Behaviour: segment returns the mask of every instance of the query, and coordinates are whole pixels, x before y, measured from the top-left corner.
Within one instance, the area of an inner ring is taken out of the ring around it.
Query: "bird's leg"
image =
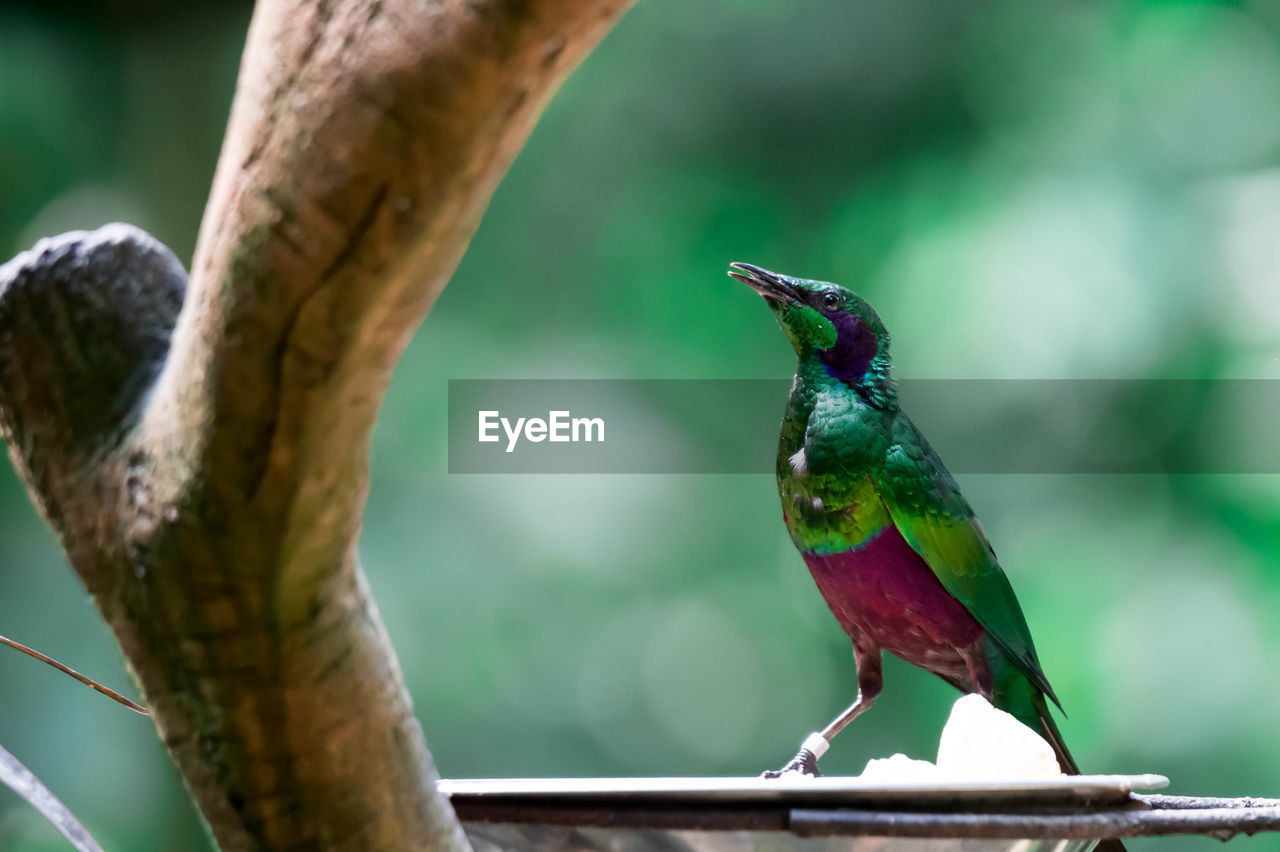
[[[780,769],[764,772],[761,777],[768,779],[778,778],[794,773],[812,777],[818,777],[817,761],[828,750],[831,739],[855,718],[869,708],[874,701],[874,697],[868,697],[860,688],[854,702],[820,732],[813,732],[806,737],[795,757]]]
[[[855,701],[833,720],[820,732],[813,732],[806,738],[796,756],[779,770],[764,772],[761,777],[769,779],[779,778],[792,772],[811,777],[819,777],[817,762],[829,748],[830,741],[854,719],[871,707],[883,684],[880,651],[878,647],[867,650],[855,643],[854,648],[859,688]]]

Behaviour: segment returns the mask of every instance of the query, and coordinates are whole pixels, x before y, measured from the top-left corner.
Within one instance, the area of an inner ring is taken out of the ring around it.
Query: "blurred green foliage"
[[[462,266],[405,355],[377,432],[362,555],[443,775],[753,774],[778,763],[853,696],[855,672],[846,642],[785,536],[771,477],[447,476],[443,409],[448,378],[769,377],[788,375],[792,356],[759,300],[723,276],[730,259],[855,286],[877,306],[893,333],[900,377],[1280,377],[1280,7],[1270,3],[1018,2],[901,3],[896,0],[642,0],[556,98],[499,190]],[[1176,793],[1280,795],[1280,681],[1271,676],[1280,653],[1280,480],[1263,476],[970,476],[961,478],[1021,597],[1048,673],[1071,715],[1063,730],[1086,770],[1167,773]],[[159,19],[0,5],[0,254],[6,257],[51,233],[121,219],[146,227],[189,259],[227,112],[249,9],[210,4]],[[0,653],[0,739],[62,797],[109,849],[207,849],[195,816],[148,723],[18,654]],[[117,685],[126,679],[114,644],[7,465],[0,472],[0,630]],[[823,761],[828,772],[858,772],[866,759],[899,751],[930,758],[954,693],[937,679],[890,660],[884,695]],[[0,849],[62,849],[29,809],[11,796],[0,801]],[[1208,839],[1162,840],[1160,849],[1208,849]],[[1221,411],[1223,441],[1240,418]],[[1236,843],[1280,850],[1268,837]]]

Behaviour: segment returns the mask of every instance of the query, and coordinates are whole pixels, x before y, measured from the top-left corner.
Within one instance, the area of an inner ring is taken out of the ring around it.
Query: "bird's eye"
[[[839,307],[841,301],[839,295],[829,292],[823,295],[822,300],[824,307],[831,309],[835,309]]]

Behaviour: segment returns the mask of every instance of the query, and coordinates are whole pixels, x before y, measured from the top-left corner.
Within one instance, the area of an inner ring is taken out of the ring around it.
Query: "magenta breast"
[[[909,662],[940,673],[965,670],[958,651],[971,645],[980,638],[984,631],[964,605],[947,591],[921,557],[909,545],[892,524],[877,532],[858,548],[833,554],[802,553],[822,595],[845,631],[856,642],[863,637]]]

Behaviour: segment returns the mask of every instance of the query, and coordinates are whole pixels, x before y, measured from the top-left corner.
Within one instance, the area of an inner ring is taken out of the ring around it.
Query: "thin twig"
[[[103,852],[102,848],[63,803],[26,767],[5,749],[0,748],[0,780],[38,810],[71,844],[77,852]]]
[[[134,711],[143,715],[150,715],[149,710],[117,692],[85,676],[56,660],[40,652],[4,636],[0,634],[0,643],[22,652],[53,667]]]

